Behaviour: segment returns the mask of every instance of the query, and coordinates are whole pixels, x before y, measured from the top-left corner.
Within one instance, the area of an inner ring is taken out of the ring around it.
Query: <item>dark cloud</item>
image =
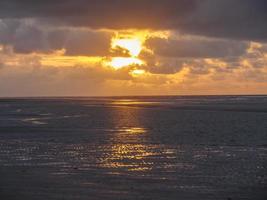
[[[171,59],[157,58],[159,59],[149,60],[149,61],[145,67],[146,70],[153,74],[174,74],[182,70],[184,65],[187,61],[186,59]]]
[[[174,57],[197,58],[213,58],[230,57],[234,57],[239,56],[245,54],[248,47],[249,47],[249,43],[245,42],[240,42],[229,40],[200,39],[193,38],[185,39],[181,38],[176,40],[170,39],[169,40],[157,38],[154,38],[147,40],[146,44],[149,48],[153,50],[156,55],[167,57]]]
[[[20,24],[19,20],[0,20],[0,43],[6,45],[6,44],[10,44],[14,39],[14,36],[17,29],[19,28]]]
[[[65,21],[68,23],[75,25],[86,25],[96,27],[108,27],[112,28],[135,27],[140,27],[144,28],[149,27],[158,27],[171,25],[172,21],[167,21],[173,17],[180,16],[185,14],[193,8],[195,4],[194,0],[164,0],[164,2],[160,0],[84,0],[45,0],[47,1],[39,0],[26,0],[22,1],[18,0],[5,0],[0,2],[0,17],[7,18],[52,18],[52,20]]]
[[[66,55],[76,55],[95,56],[107,56],[109,53],[111,37],[111,34],[103,32],[97,32],[85,30],[80,30],[78,31],[71,31],[68,36],[67,40],[63,43],[63,48],[66,49]]]
[[[14,51],[17,52],[22,53],[26,53],[42,51],[42,50],[47,52],[48,48],[45,43],[45,39],[44,34],[41,30],[36,27],[32,26],[20,26],[16,31],[14,36],[14,40],[12,41],[14,45]]]
[[[1,0],[0,5],[0,18],[38,18],[51,23],[57,23],[74,26],[87,26],[95,28],[141,28],[164,29],[173,29],[192,34],[219,37],[252,40],[267,40],[267,28],[266,24],[267,16],[267,4],[266,0],[163,0],[74,0],[22,0]]]
[[[196,34],[201,35],[217,37],[232,38],[248,40],[262,40],[267,41],[267,28],[266,24],[267,16],[267,1],[265,0],[199,0],[197,8],[188,19],[187,23],[183,24],[183,30],[192,34]]]
[[[75,55],[98,56],[105,56],[109,54],[110,42],[112,35],[110,33],[101,31],[95,31],[87,29],[78,28],[74,29],[64,28],[59,29],[45,30],[38,26],[35,21],[23,20],[0,20],[0,44],[12,46],[15,53],[26,53],[37,52],[48,53],[56,50],[65,49],[66,51],[66,55]]]

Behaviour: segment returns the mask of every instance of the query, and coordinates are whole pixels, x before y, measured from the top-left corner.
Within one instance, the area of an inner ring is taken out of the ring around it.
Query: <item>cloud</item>
[[[163,2],[160,0],[111,0],[78,0],[74,1],[70,0],[49,0],[45,1],[25,0],[23,2],[18,0],[5,0],[0,2],[0,18],[55,18],[53,19],[64,17],[69,23],[73,23],[75,25],[86,25],[100,27],[125,27],[129,26],[133,27],[158,26],[166,19],[170,19],[172,15],[177,16],[183,15],[186,11],[191,10],[194,5],[194,0],[166,0]],[[144,18],[149,17],[151,18]]]
[[[267,37],[267,30],[266,23],[267,15],[266,11],[267,7],[267,2],[264,0],[257,0],[253,1],[249,0],[207,0],[201,1],[198,1],[197,8],[188,19],[187,23],[184,23],[182,27],[183,30],[192,34],[203,35],[207,36],[227,38],[249,40],[259,40],[266,41]]]
[[[10,59],[3,58],[0,53],[0,96],[65,96],[72,95],[76,96],[89,95],[102,95],[108,91],[106,82],[110,80],[123,81],[131,81],[131,77],[127,70],[123,69],[118,71],[98,65],[85,64],[83,65],[74,65],[71,67],[66,67],[58,65],[50,66],[44,66],[41,64],[40,57],[31,55],[27,56],[19,55],[15,55],[16,64],[10,63]]]
[[[31,26],[26,26],[21,26],[17,29],[16,30],[13,38],[13,42],[12,40],[9,42],[13,43],[13,45],[15,52],[22,53],[28,53],[42,51],[47,51],[50,49],[46,45],[45,37],[44,32],[43,32],[39,29],[37,27]]]
[[[199,58],[214,58],[229,57],[233,57],[240,56],[246,53],[249,43],[245,42],[241,42],[230,40],[221,40],[192,38],[170,39],[152,38],[147,41],[146,44],[149,48],[153,50],[155,54],[166,57]]]
[[[267,5],[266,0],[103,0],[0,0],[0,96],[16,95],[93,95],[162,94],[162,90],[166,94],[203,94],[220,92],[224,93],[248,93],[267,92],[267,28],[266,24],[267,16]],[[115,70],[105,65],[104,61],[116,56],[128,56],[129,52],[123,54],[121,49],[117,48],[110,52],[110,45],[113,34],[127,32],[149,32],[147,40],[144,45],[152,50],[144,49],[138,57],[144,61],[144,66],[130,66],[119,70]],[[146,71],[143,75],[134,77],[129,72],[134,69],[142,69]],[[169,34],[169,39],[155,37],[162,30]],[[149,29],[140,31],[134,29]]]
[[[76,96],[89,95],[135,95],[162,94],[162,90],[166,94],[218,94],[249,93],[253,94],[266,92],[267,84],[267,70],[266,65],[258,68],[254,67],[252,63],[261,57],[247,57],[249,53],[235,60],[229,59],[205,59],[201,58],[197,59],[176,59],[156,58],[155,67],[147,66],[143,66],[147,71],[144,75],[135,77],[131,76],[129,71],[137,66],[117,70],[97,64],[73,62],[73,66],[66,67],[59,62],[54,62],[51,66],[42,64],[42,55],[29,55],[15,54],[10,51],[7,55],[4,50],[0,52],[0,96],[68,96],[72,95]],[[266,57],[264,62],[267,63]]]
[[[264,0],[187,0],[114,0],[78,0],[74,1],[70,0],[49,0],[45,1],[33,0],[2,0],[0,3],[0,18],[39,18],[46,22],[63,24],[73,26],[83,26],[95,28],[109,28],[116,29],[131,28],[166,29],[178,30],[185,33],[207,36],[247,40],[267,41],[267,28],[266,24],[267,14],[267,2]]]
[[[204,76],[210,74],[216,74],[216,79],[224,79],[238,72],[241,76],[253,78],[247,74],[251,74],[254,78],[258,72],[261,81],[266,79],[261,78],[266,76],[267,62],[267,54],[264,54],[265,45],[258,43],[252,43],[228,41],[221,41],[227,45],[218,46],[222,49],[220,50],[210,49],[211,45],[207,45],[210,41],[206,39],[204,43],[205,45],[198,48],[198,44],[194,46],[195,42],[189,43],[188,46],[178,45],[178,43],[174,41],[168,42],[168,40],[156,38],[161,41],[154,47],[155,54],[142,55],[142,59],[146,60],[147,64],[144,68],[148,71],[154,74],[175,74],[187,69],[190,75],[199,76]],[[164,43],[167,43],[165,47]],[[159,49],[155,49],[156,46]],[[217,39],[215,44],[217,44]]]
[[[73,30],[68,32],[70,33],[68,34],[66,39],[62,44],[62,48],[66,49],[66,55],[74,55],[95,56],[107,56],[110,52],[110,47],[111,35],[110,33],[84,30]],[[50,39],[54,40],[56,40],[52,37],[55,36],[55,31],[54,33],[50,33]],[[64,33],[62,34],[63,33],[59,34],[64,36]]]
[[[66,55],[75,55],[98,56],[105,56],[109,54],[110,43],[111,37],[111,33],[103,31],[96,31],[88,29],[82,28],[51,28],[46,30],[40,26],[36,20],[0,20],[0,44],[13,46],[15,53],[24,53],[41,52],[50,53],[57,50],[64,49],[66,50]]]

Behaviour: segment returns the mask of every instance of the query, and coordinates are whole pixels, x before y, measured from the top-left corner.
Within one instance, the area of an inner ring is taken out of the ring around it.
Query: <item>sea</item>
[[[86,97],[0,98],[0,200],[140,200],[267,200],[267,96],[149,96],[131,97]]]

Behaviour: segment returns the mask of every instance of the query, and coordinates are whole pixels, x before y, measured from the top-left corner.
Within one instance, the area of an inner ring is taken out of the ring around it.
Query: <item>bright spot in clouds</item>
[[[132,76],[139,76],[145,74],[145,70],[139,69],[135,69],[130,72]]]
[[[114,57],[109,64],[114,68],[117,69],[119,69],[123,67],[134,65],[142,65],[143,63],[143,61],[137,58],[131,57]]]
[[[133,65],[143,65],[144,63],[145,62],[138,58],[139,55],[143,49],[143,44],[146,38],[146,34],[141,34],[135,35],[135,33],[131,33],[133,34],[122,35],[118,35],[113,38],[111,42],[111,50],[116,50],[121,51],[122,55],[123,53],[127,53],[128,57],[112,57],[111,60],[108,64],[109,65],[116,69],[120,69],[121,68]]]
[[[142,41],[140,39],[136,38],[126,38],[124,39],[114,39],[112,42],[112,49],[117,49],[115,48],[119,47],[128,51],[131,56],[136,57],[139,55],[142,49]]]
[[[118,69],[135,65],[145,65],[146,63],[145,61],[139,58],[139,56],[142,51],[151,52],[153,53],[152,50],[147,48],[144,44],[147,39],[152,37],[163,38],[168,38],[170,33],[166,32],[156,32],[144,31],[128,30],[130,31],[125,31],[117,32],[111,41],[111,52],[115,52],[123,54],[120,56],[109,57],[108,61],[104,63],[106,66],[110,66],[114,68],[114,69]]]

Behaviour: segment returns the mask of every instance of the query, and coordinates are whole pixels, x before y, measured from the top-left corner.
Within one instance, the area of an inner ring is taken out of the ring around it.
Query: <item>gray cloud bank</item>
[[[178,40],[171,39],[167,40],[158,38],[152,38],[147,41],[146,44],[149,48],[153,50],[155,54],[165,57],[169,57],[192,58],[216,58],[233,57],[240,56],[246,53],[246,51],[249,46],[249,42],[241,42],[229,40],[199,39],[176,39]]]
[[[33,20],[0,20],[0,44],[13,46],[15,53],[27,53],[38,52],[47,53],[62,49],[66,50],[65,55],[75,55],[98,56],[105,56],[109,54],[111,34],[106,32],[95,31],[88,29],[82,29],[60,28],[48,29],[46,30],[41,27]]]
[[[129,28],[171,29],[179,30],[186,33],[207,36],[238,39],[262,41],[266,41],[267,37],[267,1],[265,0],[163,0],[74,0],[22,0],[2,0],[0,3],[0,18],[37,18],[49,23],[57,23],[61,25],[80,26],[85,26],[95,28],[110,28],[114,29]]]

